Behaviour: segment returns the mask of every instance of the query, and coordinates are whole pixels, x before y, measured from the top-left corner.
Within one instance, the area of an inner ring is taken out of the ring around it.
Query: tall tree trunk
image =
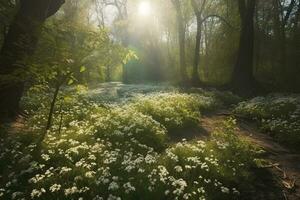
[[[292,42],[293,40],[292,51],[293,67],[291,68],[290,73],[293,77],[294,78],[289,79],[289,85],[290,85],[293,92],[300,92],[300,82],[299,78],[300,70],[300,28],[300,1],[299,1],[295,15],[293,19]]]
[[[286,42],[285,29],[285,25],[283,19],[283,15],[281,7],[281,3],[280,0],[275,0],[273,1],[274,7],[274,14],[273,12],[274,20],[274,31],[276,50],[275,60],[278,67],[278,76],[281,77],[280,84],[283,87],[286,81],[286,74],[287,76],[286,69]]]
[[[182,14],[181,4],[179,0],[172,0],[174,6],[176,11],[177,20],[179,45],[180,63],[180,70],[181,80],[183,84],[187,84],[188,80],[186,68],[185,51],[185,29],[184,20]]]
[[[199,69],[198,71],[200,61],[200,57],[201,39],[202,34],[201,26],[202,28],[201,16],[197,16],[197,27],[196,40],[194,60],[193,71],[192,79],[193,85],[198,85],[200,83],[199,74]]]
[[[194,56],[193,72],[192,77],[192,81],[193,85],[198,85],[200,82],[199,75],[199,71],[198,69],[200,61],[200,51],[201,47],[202,29],[202,19],[201,15],[206,2],[205,0],[202,3],[201,8],[197,7],[199,6],[196,2],[195,0],[191,0],[191,4],[195,15],[196,16],[197,26],[196,40]]]
[[[111,67],[112,66],[108,65],[106,67],[106,82],[111,82]]]
[[[26,70],[25,61],[27,58],[33,54],[37,44],[41,27],[46,19],[56,13],[64,2],[64,0],[20,0],[20,7],[6,35],[0,54],[0,117],[5,119],[8,118],[14,118],[19,110],[19,104],[24,88],[24,75]]]
[[[233,74],[232,81],[232,86],[234,91],[240,94],[250,96],[248,95],[253,95],[256,91],[256,83],[253,74],[253,67],[254,45],[254,15],[256,0],[239,0],[238,5],[239,3],[239,8],[241,23],[240,41],[237,59]]]
[[[127,0],[124,0],[118,1],[115,0],[109,3],[106,3],[106,5],[111,5],[115,6],[118,11],[118,19],[122,21],[128,21],[128,17]],[[129,45],[130,40],[129,35],[128,25],[125,25],[122,30],[121,41],[123,46],[127,48]],[[126,64],[122,63],[122,75],[123,83],[129,83],[128,70]]]

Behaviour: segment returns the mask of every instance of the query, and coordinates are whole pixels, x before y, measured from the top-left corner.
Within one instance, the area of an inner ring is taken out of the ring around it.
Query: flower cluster
[[[293,148],[299,148],[300,136],[300,96],[292,95],[273,94],[265,97],[257,97],[248,101],[243,102],[238,105],[235,109],[235,113],[248,117],[257,121],[262,129],[263,130],[272,134],[277,139],[281,142]]]
[[[22,135],[10,136],[0,140],[0,146],[3,150],[0,156],[1,181],[0,190],[0,199],[65,199],[95,200],[106,199],[111,200],[134,199],[235,199],[239,197],[243,184],[248,184],[247,179],[253,158],[249,150],[241,144],[237,136],[233,135],[229,128],[206,141],[183,141],[176,143],[169,142],[168,136],[170,128],[182,128],[199,120],[199,112],[206,108],[218,105],[213,97],[209,97],[198,94],[167,93],[163,92],[136,97],[130,103],[106,105],[84,101],[72,102],[73,106],[63,110],[63,115],[55,118],[53,124],[41,146],[41,152],[38,156],[35,151],[36,145],[33,140],[43,127],[45,119],[40,111],[36,113],[27,124],[32,125],[30,133]],[[231,137],[227,137],[227,131],[231,133]]]
[[[169,130],[188,127],[195,126],[199,124],[200,112],[206,110],[217,107],[218,103],[216,99],[212,97],[209,97],[198,94],[185,94],[179,93],[173,92],[175,93],[153,93],[149,95],[140,95],[134,99],[133,107],[140,112],[153,117],[157,121],[165,126]]]

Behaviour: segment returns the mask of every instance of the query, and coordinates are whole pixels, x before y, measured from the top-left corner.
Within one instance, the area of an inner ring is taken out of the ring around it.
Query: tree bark
[[[299,1],[295,15],[293,19],[292,42],[293,40],[292,51],[293,66],[291,69],[289,74],[293,74],[293,78],[289,79],[289,84],[293,92],[300,92],[300,82],[299,78],[300,70],[300,28],[300,1]]]
[[[256,92],[257,88],[256,82],[253,75],[253,67],[254,45],[254,14],[255,10],[256,0],[239,0],[238,5],[239,3],[239,10],[241,23],[240,40],[239,48],[236,63],[234,69],[231,86],[233,90],[239,94],[248,96],[252,95]]]
[[[196,40],[194,60],[193,70],[192,81],[193,85],[198,85],[200,83],[199,74],[199,69],[198,71],[200,60],[200,53],[201,43],[202,33],[201,35],[202,29],[201,30],[202,25],[201,18],[200,20],[198,16],[197,17],[197,27]]]
[[[46,19],[56,13],[64,2],[64,0],[20,0],[20,7],[14,19],[9,28],[9,30],[5,37],[3,45],[0,54],[0,117],[3,119],[13,119],[17,114],[19,110],[19,104],[24,88],[25,75],[26,69],[25,60],[33,54],[37,44],[41,27]]]
[[[282,79],[280,80],[282,87],[285,82],[286,82],[285,78],[287,74],[286,69],[286,40],[285,25],[283,19],[283,15],[280,3],[282,3],[278,0],[274,0],[273,5],[274,3],[274,31],[276,50],[275,60],[277,64],[278,68],[278,74]],[[286,21],[288,20],[287,18]]]
[[[192,84],[194,85],[198,85],[200,84],[199,73],[198,66],[199,68],[200,58],[201,41],[202,35],[202,17],[201,19],[202,10],[206,2],[205,0],[204,0],[200,10],[199,9],[197,4],[195,0],[191,0],[191,4],[193,8],[195,16],[196,16],[197,26],[196,40],[194,56],[194,61],[192,79]]]

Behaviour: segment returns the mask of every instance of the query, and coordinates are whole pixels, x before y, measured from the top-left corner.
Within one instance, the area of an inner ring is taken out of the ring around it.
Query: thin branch
[[[294,0],[292,0],[287,9],[286,15],[284,17],[283,21],[283,25],[286,25],[289,19],[294,7],[296,3],[296,1]]]
[[[217,18],[223,22],[229,27],[235,30],[237,30],[237,28],[233,27],[224,17],[214,14],[210,14],[212,15],[208,15],[202,19],[201,24],[202,24],[207,20],[210,18]]]

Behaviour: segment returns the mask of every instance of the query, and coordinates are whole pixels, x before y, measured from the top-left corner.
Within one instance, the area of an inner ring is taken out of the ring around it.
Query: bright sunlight
[[[139,15],[143,16],[147,16],[151,15],[152,11],[151,5],[148,1],[144,1],[140,3],[138,7],[138,11]]]

